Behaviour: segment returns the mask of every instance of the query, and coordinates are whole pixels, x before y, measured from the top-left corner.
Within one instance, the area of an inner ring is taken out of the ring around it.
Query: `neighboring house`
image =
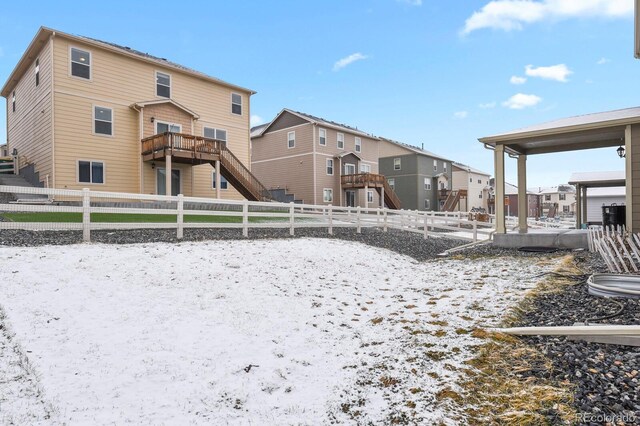
[[[157,194],[165,194],[171,185],[171,193],[205,197],[241,198],[251,195],[247,188],[252,180],[248,170],[250,151],[249,101],[253,91],[234,85],[166,60],[122,46],[41,27],[0,92],[7,100],[7,130],[9,151],[17,150],[21,166],[20,174],[32,183],[41,186],[47,179],[51,187],[72,189],[89,188],[104,191]],[[220,161],[219,174],[214,172],[216,161]],[[170,163],[171,174],[164,173]],[[227,179],[241,190],[236,191]]]
[[[395,191],[401,201],[403,209],[430,211],[438,211],[442,210],[448,197],[451,193],[452,185],[452,161],[420,148],[389,139],[380,138],[380,154],[379,163],[380,173],[386,177],[389,184]]]
[[[625,205],[625,201],[626,194],[625,187],[593,187],[587,189],[587,222],[590,224],[602,224],[603,215],[602,210],[602,206],[621,205]]]
[[[0,145],[0,157],[5,157],[9,156],[9,153],[7,145],[6,144],[4,145]]]
[[[554,217],[573,217],[575,214],[576,203],[575,188],[571,185],[558,185],[558,186],[542,188],[538,188],[536,192],[540,198],[541,216]]]
[[[506,216],[518,216],[518,187],[509,183],[505,182],[505,200],[504,198],[505,212]],[[528,210],[527,217],[540,218],[540,198],[535,192],[527,190],[527,202]],[[495,214],[495,178],[490,178],[490,188],[488,208],[490,214]]]
[[[384,177],[380,177],[378,167],[379,138],[373,136],[356,128],[285,108],[268,124],[257,126],[252,129],[252,169],[257,178],[272,192],[277,199],[288,196],[292,200],[303,203],[347,206],[376,207],[380,205],[380,196],[393,197],[392,191],[383,191]],[[389,206],[392,201],[385,199],[385,203]]]
[[[461,201],[459,211],[469,211],[474,208],[488,210],[488,204],[490,189],[490,174],[481,171],[460,163],[452,162],[452,190],[467,190],[467,198]]]

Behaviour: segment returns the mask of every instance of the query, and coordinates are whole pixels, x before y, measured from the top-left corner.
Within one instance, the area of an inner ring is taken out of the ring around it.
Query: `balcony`
[[[209,163],[220,159],[221,150],[225,149],[226,144],[224,141],[186,134],[180,133],[166,132],[148,137],[141,140],[141,152],[144,161],[150,161],[157,160],[164,161],[165,156],[171,155],[173,161],[180,163],[199,164]]]

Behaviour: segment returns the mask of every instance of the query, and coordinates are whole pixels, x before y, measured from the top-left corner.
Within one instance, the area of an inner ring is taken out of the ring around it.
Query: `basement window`
[[[99,161],[82,161],[78,161],[78,181],[81,183],[104,184],[104,163]]]
[[[232,113],[238,115],[242,115],[242,97],[241,95],[236,93],[232,93],[231,97],[232,109]]]
[[[170,98],[171,96],[171,75],[160,72],[156,72],[156,95],[161,97]]]
[[[90,52],[81,50],[76,48],[71,48],[71,75],[77,77],[89,80],[91,77],[91,56]]]
[[[220,178],[220,189],[223,190],[227,190],[228,188],[228,182],[225,177],[221,175]],[[214,167],[212,175],[212,188],[216,190],[216,171]]]
[[[40,82],[40,72],[39,63],[39,59],[36,59],[34,73],[35,71],[35,83],[36,87],[38,87]]]
[[[112,136],[113,134],[113,113],[112,109],[98,106],[94,106],[94,133],[96,134]]]

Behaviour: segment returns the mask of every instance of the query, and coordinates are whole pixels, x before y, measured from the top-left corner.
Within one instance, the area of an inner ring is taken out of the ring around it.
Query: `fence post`
[[[388,223],[387,221],[388,217],[387,213],[387,209],[385,208],[383,211],[383,231],[386,232],[388,231]]]
[[[462,213],[460,210],[458,213],[458,228],[461,228],[461,221]]]
[[[242,213],[243,213],[242,217],[243,229],[243,237],[248,237],[248,200],[245,199],[243,202],[243,209]]]
[[[427,239],[428,237],[428,216],[429,215],[425,214],[423,220],[423,225],[424,239]]]
[[[361,233],[361,207],[359,206],[358,205],[356,210],[357,218],[357,232],[358,234]]]
[[[473,241],[476,242],[477,240],[477,220],[475,220],[472,222],[473,228]]]
[[[178,194],[177,207],[177,239],[182,239],[183,237],[183,231],[184,213],[183,194]]]
[[[329,235],[333,235],[333,208],[332,204],[329,204],[328,207],[328,231]]]
[[[83,235],[83,242],[90,242],[90,190],[87,188],[83,188],[82,193],[82,208],[83,216],[82,214],[83,219],[82,223]]]
[[[289,221],[290,219],[290,235],[293,236],[294,236],[295,233],[294,228],[295,219],[294,217],[295,209],[294,204],[292,201],[290,204],[289,212],[290,216]]]

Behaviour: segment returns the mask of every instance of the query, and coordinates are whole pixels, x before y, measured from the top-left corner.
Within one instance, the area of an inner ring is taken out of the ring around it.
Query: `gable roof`
[[[160,99],[156,100],[137,102],[131,105],[131,107],[143,107],[153,105],[164,104],[168,103],[183,111],[192,116],[196,120],[200,118],[198,114],[175,101],[171,99]]]
[[[456,167],[463,170],[468,172],[485,176],[491,176],[491,174],[489,173],[484,172],[478,169],[473,168],[464,164],[460,163],[454,161],[452,164]]]
[[[391,139],[383,137],[379,137],[381,141],[390,143],[415,153],[425,156],[447,161],[453,163],[453,161],[449,159],[436,154],[427,150],[411,145]]]
[[[571,185],[565,184],[561,185],[549,187],[545,187],[533,188],[534,189],[529,188],[528,191],[531,191],[540,195],[550,194],[563,193],[575,193],[575,187]]]
[[[256,129],[260,126],[255,127],[256,131],[256,135],[251,137],[260,137],[267,132],[270,126],[277,121],[277,120],[282,114],[287,113],[292,114],[310,123],[319,125],[323,127],[326,127],[351,133],[379,141],[379,138],[371,134],[365,132],[353,127],[343,124],[328,120],[308,114],[292,110],[287,108],[283,108],[270,123],[269,123],[262,129]]]
[[[272,123],[270,122],[252,127],[250,131],[250,137],[252,138],[261,136],[264,130],[265,129]]]
[[[0,92],[3,97],[7,97],[11,90],[19,80],[38,53],[44,44],[48,41],[51,36],[58,36],[88,44],[120,54],[138,59],[142,61],[152,63],[181,72],[240,91],[248,93],[251,95],[256,93],[255,91],[232,84],[217,78],[176,63],[163,58],[157,57],[128,47],[83,36],[69,34],[53,29],[42,26],[39,30],[12,72]]]

